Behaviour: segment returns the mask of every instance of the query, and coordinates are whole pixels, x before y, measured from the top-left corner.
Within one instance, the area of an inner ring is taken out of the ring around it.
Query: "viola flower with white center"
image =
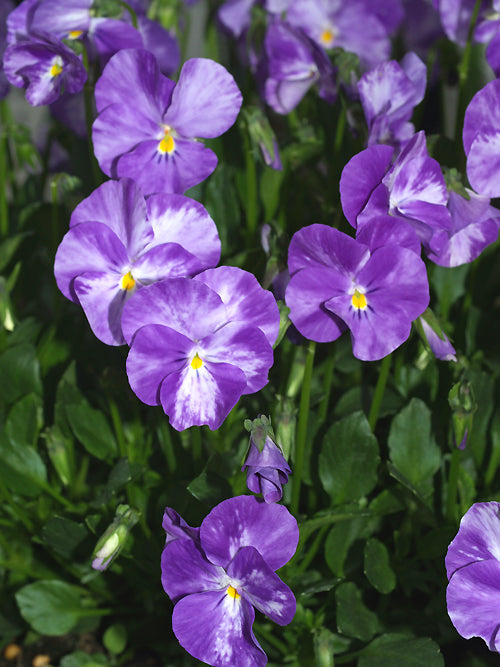
[[[390,20],[386,26],[380,15],[374,10],[372,6],[385,3],[365,2],[361,0],[351,0],[347,2],[330,2],[326,0],[292,0],[286,15],[287,21],[294,26],[303,29],[314,42],[320,47],[327,50],[337,47],[357,54],[364,69],[369,69],[389,59],[391,47],[387,29],[393,29],[394,25]],[[395,12],[391,11],[388,16],[395,17]]]
[[[447,207],[448,193],[439,163],[428,155],[426,144],[425,133],[421,131],[414,135],[401,152],[395,157],[396,152],[392,147],[383,145],[373,145],[351,158],[342,172],[340,183],[341,204],[345,215],[350,224],[358,229],[375,217],[388,214],[405,220],[412,225],[426,250],[438,253],[446,242],[451,224],[451,216]]]
[[[261,493],[266,504],[280,501],[282,497],[282,486],[288,482],[288,475],[292,472],[281,449],[273,440],[274,435],[269,421],[264,416],[252,421],[249,450],[242,471],[247,470],[247,488],[255,494]]]
[[[267,657],[254,635],[252,628],[256,609],[281,626],[291,623],[297,607],[293,593],[275,572],[289,561],[297,547],[299,534],[297,522],[283,505],[269,504],[250,496],[239,496],[221,502],[204,519],[199,530],[199,540],[180,538],[166,544],[161,561],[163,588],[174,603],[172,623],[174,633],[182,647],[195,658],[215,667],[264,667],[267,663]]]
[[[497,240],[500,227],[500,211],[490,205],[489,197],[480,195],[467,188],[469,200],[454,191],[450,191],[448,207],[451,215],[451,227],[448,233],[448,239],[439,253],[428,253],[429,259],[442,266],[453,267],[469,263],[476,259],[486,247]]]
[[[220,242],[215,224],[201,204],[182,195],[168,194],[153,195],[146,200],[139,188],[131,179],[105,182],[75,208],[70,221],[70,229],[63,239],[56,254],[54,272],[59,289],[69,299],[81,305],[95,335],[109,345],[120,345],[125,342],[121,327],[121,315],[124,304],[139,288],[169,277],[191,276],[217,263],[220,256]]]
[[[362,76],[358,83],[358,88],[361,102],[369,130],[368,145],[380,143],[388,144],[399,148],[407,142],[415,133],[414,125],[409,122],[415,106],[422,101],[425,93],[427,73],[426,66],[415,53],[407,53],[400,64],[393,60],[383,63],[379,65]]]
[[[500,80],[496,79],[485,86],[474,95],[465,112],[463,132],[463,144],[467,159],[467,176],[472,187],[477,193],[489,197],[500,197]]]
[[[222,65],[208,59],[196,58],[186,61],[181,70],[177,84],[161,74],[153,54],[143,50],[127,49],[121,51],[110,59],[96,85],[95,94],[98,116],[93,125],[93,138],[95,154],[103,171],[113,177],[129,177],[134,179],[146,194],[161,192],[182,193],[207,178],[217,166],[217,155],[198,141],[199,137],[212,138],[224,133],[236,120],[242,101],[242,96],[233,78]]]
[[[354,356],[362,360],[373,361],[388,355],[409,337],[412,322],[426,309],[429,302],[429,289],[425,264],[414,251],[395,245],[385,245],[374,249],[326,225],[316,224],[304,228],[295,233],[290,243],[288,262],[291,278],[286,291],[286,303],[290,310],[290,318],[301,334],[310,340],[328,342],[337,339],[347,327],[351,333]]]
[[[491,651],[500,652],[499,616],[500,602],[500,502],[487,502],[475,503],[462,518],[457,535],[449,546],[445,562],[449,582],[446,597],[449,617],[459,634],[465,638],[480,637],[485,641]]]
[[[32,38],[20,41],[7,47],[3,57],[3,69],[6,77],[11,84],[17,87],[26,89],[26,99],[33,106],[47,105],[55,101],[63,91],[77,93],[82,89],[87,78],[87,73],[80,58],[60,40],[48,34],[38,34]]]
[[[277,113],[286,114],[295,108],[312,85],[317,85],[319,96],[332,104],[336,98],[336,82],[335,73],[330,61],[323,50],[318,47],[304,32],[283,21],[275,20],[268,27],[265,38],[265,56],[259,68],[258,75],[266,102]]]
[[[127,372],[132,389],[141,400],[149,405],[161,405],[175,429],[182,430],[193,425],[207,424],[211,430],[217,429],[242,395],[259,391],[268,381],[268,373],[273,361],[272,344],[276,338],[279,326],[279,311],[272,295],[256,285],[256,280],[244,271],[230,267],[221,267],[203,272],[194,279],[171,279],[156,283],[137,292],[125,306],[122,319],[122,327],[125,338],[131,346],[127,361]]]

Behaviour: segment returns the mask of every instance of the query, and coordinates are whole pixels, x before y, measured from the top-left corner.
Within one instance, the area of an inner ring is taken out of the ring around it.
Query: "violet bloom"
[[[124,304],[139,288],[168,277],[191,276],[217,263],[220,255],[220,242],[215,224],[201,204],[184,196],[172,194],[158,194],[145,199],[137,185],[129,178],[118,182],[110,181],[103,184],[75,208],[70,223],[70,229],[63,239],[56,254],[54,271],[58,287],[67,298],[81,305],[96,336],[109,345],[119,345],[125,342],[121,328],[121,315]]]
[[[496,80],[490,82],[474,95],[465,112],[463,132],[463,140],[464,148],[467,158],[467,176],[472,187],[477,193],[490,197],[500,197],[500,80]]]
[[[288,262],[291,278],[286,291],[286,303],[290,309],[290,318],[302,335],[311,340],[326,342],[336,340],[346,328],[350,329],[354,356],[363,360],[376,360],[388,355],[409,337],[412,322],[425,310],[429,302],[429,291],[425,264],[418,255],[411,250],[395,245],[378,247],[371,251],[370,247],[326,225],[314,224],[298,231],[291,239]]]
[[[490,198],[479,195],[467,188],[470,199],[466,199],[454,191],[450,191],[448,207],[451,215],[451,227],[448,232],[448,239],[438,254],[428,253],[429,259],[442,266],[453,267],[469,263],[476,259],[487,246],[497,240],[500,226],[500,211],[490,205]]]
[[[413,53],[407,53],[400,64],[393,60],[381,64],[361,77],[358,84],[361,102],[369,130],[368,145],[379,143],[389,144],[398,148],[409,140],[415,133],[414,125],[409,122],[414,108],[424,97],[426,85],[426,65]]]
[[[4,98],[8,94],[9,88],[9,84],[3,72],[3,65],[2,61],[7,42],[7,24],[6,22],[8,14],[15,8],[11,0],[4,0],[0,5],[0,100]]]
[[[380,3],[365,2],[361,0],[351,0],[345,3],[338,0],[293,0],[286,14],[287,21],[293,25],[304,30],[317,45],[324,49],[330,49],[337,47],[357,54],[364,69],[369,69],[389,59],[391,48],[387,29],[381,19],[381,15],[372,7]],[[392,22],[388,25],[393,26]]]
[[[252,627],[256,609],[281,626],[291,622],[297,608],[293,592],[274,572],[287,563],[296,551],[299,534],[297,522],[284,505],[268,504],[251,496],[239,496],[221,502],[204,519],[199,530],[199,539],[181,538],[168,542],[163,551],[161,560],[163,588],[174,603],[172,621],[173,631],[182,647],[195,658],[214,667],[264,667],[267,663],[267,657],[254,635]]]
[[[295,108],[312,85],[317,85],[319,96],[332,104],[336,98],[336,83],[334,70],[326,54],[303,31],[276,19],[267,29],[265,40],[265,57],[258,72],[258,76],[262,83],[264,99],[277,113],[286,114]]]
[[[428,315],[429,311],[419,317],[419,322],[422,328],[423,335],[435,357],[440,360],[457,362],[455,349],[439,325],[435,317]]]
[[[268,434],[264,442],[262,450],[259,450],[252,437],[250,440],[250,448],[245,462],[241,471],[247,470],[247,486],[249,490],[256,494],[261,493],[266,503],[275,503],[282,499],[282,486],[288,482],[288,475],[292,472],[281,450]]]
[[[439,252],[447,240],[447,233],[451,225],[450,213],[446,206],[448,199],[448,191],[438,162],[428,156],[425,138],[425,133],[421,131],[414,135],[392,164],[395,153],[393,148],[383,145],[371,146],[353,157],[344,168],[340,182],[341,203],[345,215],[350,224],[359,229],[368,221],[381,215],[389,214],[403,219],[413,226],[421,241],[427,251]]]
[[[23,40],[11,45],[6,48],[3,58],[3,67],[5,75],[12,85],[26,89],[26,99],[32,106],[46,105],[55,101],[63,91],[74,93],[81,91],[87,78],[87,73],[79,57],[60,40],[48,34],[42,35],[41,33],[28,40]]]
[[[458,533],[449,546],[445,561],[449,583],[447,589],[447,607],[450,618],[458,633],[465,638],[482,637],[491,651],[500,652],[499,614],[500,604],[500,502],[487,502],[475,503],[462,518]]]
[[[217,166],[217,156],[200,142],[196,137],[217,137],[231,127],[237,117],[242,101],[242,96],[233,78],[224,67],[213,61],[201,58],[190,59],[183,66],[177,84],[161,74],[154,56],[145,50],[122,50],[110,59],[96,85],[95,94],[98,116],[93,125],[93,138],[95,154],[103,171],[113,177],[131,176],[147,195],[156,192],[182,192],[206,179]]]
[[[220,267],[203,272],[193,279],[169,279],[141,289],[128,301],[123,310],[122,327],[125,338],[131,346],[127,361],[127,373],[131,387],[138,397],[148,405],[161,405],[175,429],[182,430],[193,425],[208,424],[211,430],[217,429],[242,395],[259,391],[268,381],[268,373],[273,361],[272,345],[276,339],[279,327],[279,310],[272,294],[261,288],[253,275],[233,267]]]

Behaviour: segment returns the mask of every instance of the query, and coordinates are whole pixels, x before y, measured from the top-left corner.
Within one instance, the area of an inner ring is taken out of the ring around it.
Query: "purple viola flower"
[[[254,635],[252,628],[256,609],[278,624],[283,625],[290,623],[295,613],[296,605],[293,593],[274,571],[286,564],[296,551],[299,534],[297,522],[283,505],[269,504],[250,496],[239,496],[224,501],[215,507],[201,523],[198,540],[187,537],[168,542],[164,549],[161,560],[163,588],[174,603],[172,622],[173,630],[181,646],[197,659],[215,667],[264,667],[267,663],[267,657]]]
[[[195,542],[199,542],[199,528],[191,527],[184,520],[175,510],[167,507],[164,512],[162,527],[166,533],[166,540],[165,545],[177,539],[184,539],[189,538]]]
[[[288,475],[292,472],[280,448],[272,439],[270,435],[266,435],[263,445],[261,450],[255,443],[254,439],[251,435],[250,446],[242,471],[247,470],[247,486],[249,490],[256,494],[261,493],[266,503],[274,503],[280,501],[282,497],[282,486],[288,482]]]
[[[423,315],[419,317],[419,323],[421,326],[424,339],[427,343],[435,357],[440,360],[447,361],[457,361],[455,349],[442,329],[429,308]]]
[[[490,82],[474,95],[465,112],[463,132],[463,140],[464,148],[467,158],[467,176],[472,187],[477,193],[490,197],[499,197],[500,191],[500,79]]]
[[[7,43],[7,17],[14,8],[14,6],[11,0],[4,0],[0,5],[0,100],[4,98],[8,94],[9,88],[9,83],[7,80],[3,71],[3,56]]]
[[[415,53],[407,53],[400,64],[393,60],[381,64],[361,77],[358,84],[361,102],[369,130],[368,145],[380,143],[389,144],[399,148],[409,140],[415,133],[414,127],[410,120],[414,108],[424,97],[426,85],[426,66]]]
[[[233,78],[224,67],[210,60],[201,58],[190,59],[183,65],[177,84],[161,74],[153,54],[143,50],[130,49],[119,52],[109,61],[96,85],[95,94],[98,116],[93,125],[93,137],[95,154],[103,171],[113,177],[132,177],[147,195],[156,192],[183,192],[207,178],[217,166],[216,154],[197,141],[197,137],[209,138],[219,136],[233,124],[241,106],[242,96]]]
[[[279,311],[272,295],[261,288],[254,277],[246,272],[232,267],[220,267],[201,273],[193,279],[168,279],[140,290],[128,301],[123,310],[122,327],[125,338],[131,346],[127,361],[127,372],[132,389],[141,400],[149,405],[161,405],[175,429],[182,430],[193,425],[208,424],[211,430],[218,429],[241,395],[259,391],[268,381],[268,372],[273,362],[272,344],[276,338],[279,326]]]
[[[277,113],[286,114],[295,108],[312,85],[317,85],[319,96],[332,104],[336,98],[336,83],[334,70],[324,51],[320,48],[303,31],[277,19],[268,26],[265,39],[265,55],[258,72],[258,77],[262,83],[263,95],[267,103]]]
[[[67,298],[82,306],[94,333],[100,340],[112,346],[125,343],[121,328],[121,315],[124,304],[137,289],[168,277],[191,276],[217,263],[220,255],[220,242],[215,224],[201,204],[182,195],[168,194],[153,195],[146,200],[137,185],[129,178],[118,182],[110,181],[102,185],[75,208],[70,223],[70,229],[63,239],[56,254],[54,271],[58,287]]]
[[[490,205],[490,198],[479,195],[467,188],[469,200],[453,191],[450,192],[448,206],[451,216],[451,228],[447,231],[448,239],[438,254],[428,253],[429,259],[442,266],[453,267],[469,263],[476,259],[487,246],[497,240],[500,227],[500,211]]]
[[[72,93],[80,92],[87,78],[87,73],[79,57],[60,40],[48,34],[42,35],[41,33],[28,40],[23,40],[11,45],[6,48],[3,58],[3,70],[10,83],[17,87],[26,89],[26,99],[32,106],[46,105],[55,101],[60,95],[63,90]]]
[[[500,640],[498,611],[500,607],[500,502],[487,502],[475,503],[462,518],[458,533],[449,546],[445,561],[449,583],[447,589],[447,607],[450,618],[458,633],[465,638],[480,637],[485,641],[491,651],[500,652]]]
[[[304,30],[317,45],[324,49],[330,49],[337,47],[357,54],[364,69],[369,69],[389,59],[391,48],[387,30],[380,17],[373,8],[376,3],[369,3],[362,0],[352,0],[348,2],[321,0],[293,0],[286,14],[287,20],[291,24]]]
[[[370,220],[381,215],[389,214],[404,219],[413,226],[421,241],[427,251],[439,252],[448,238],[447,233],[451,225],[451,217],[446,205],[448,201],[448,191],[438,162],[428,156],[424,131],[416,133],[394,160],[395,152],[393,148],[383,145],[373,145],[353,157],[344,168],[340,182],[341,203],[345,215],[350,224],[359,229]]]
[[[290,309],[290,318],[302,335],[311,340],[327,342],[337,339],[346,328],[350,329],[354,356],[363,360],[377,360],[387,355],[402,344],[409,336],[412,322],[425,310],[429,302],[429,290],[425,265],[419,256],[411,250],[395,245],[377,247],[372,252],[368,246],[326,225],[315,224],[297,231],[290,243],[288,263],[291,277],[286,293],[286,303]]]

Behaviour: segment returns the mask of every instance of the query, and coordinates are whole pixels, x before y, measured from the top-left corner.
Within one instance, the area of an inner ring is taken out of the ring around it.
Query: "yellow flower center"
[[[191,362],[191,368],[195,370],[199,369],[203,364],[203,360],[199,357],[198,353],[196,353]]]
[[[54,60],[52,65],[50,69],[50,74],[52,77],[56,77],[60,75],[63,71],[63,62],[62,60],[58,55]]]
[[[122,277],[120,281],[120,288],[124,290],[130,291],[131,290],[135,287],[136,282],[132,275],[131,271],[128,272],[128,273],[123,276]]]
[[[321,32],[319,40],[322,45],[327,48],[331,48],[335,39],[335,33],[332,27],[328,27]]]
[[[240,595],[234,587],[230,585],[231,586],[228,586],[226,593],[235,600],[240,598],[241,597]]]
[[[352,305],[356,308],[361,309],[365,309],[367,306],[367,301],[366,296],[357,289],[355,289],[354,293],[352,296]]]
[[[163,153],[171,153],[175,147],[175,143],[173,138],[171,134],[171,128],[168,126],[164,126],[164,136],[159,143],[158,150]]]
[[[68,39],[76,39],[80,37],[83,33],[83,31],[81,30],[73,30],[68,32]]]

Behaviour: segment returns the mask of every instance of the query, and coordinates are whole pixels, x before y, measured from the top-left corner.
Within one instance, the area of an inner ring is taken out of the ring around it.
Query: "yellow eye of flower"
[[[135,286],[136,282],[132,275],[131,271],[128,272],[128,273],[123,276],[122,277],[120,281],[120,288],[128,291],[132,290]]]
[[[68,33],[68,39],[76,39],[82,35],[84,31],[80,30],[73,30]]]
[[[195,370],[199,369],[203,364],[203,360],[199,357],[198,353],[196,353],[191,362],[191,367]]]
[[[234,587],[230,585],[231,586],[228,586],[226,593],[231,597],[234,599],[239,599],[241,596]]]
[[[164,136],[159,143],[158,150],[163,153],[170,153],[174,150],[175,146],[175,141],[171,134],[171,129],[169,126],[165,126],[164,131]]]
[[[60,57],[56,57],[50,69],[50,74],[52,77],[56,77],[60,75],[63,71],[63,63],[61,58]]]
[[[321,32],[319,40],[323,46],[328,47],[326,48],[331,48],[335,39],[335,31],[331,28],[326,28]]]
[[[351,301],[353,306],[358,309],[365,309],[367,306],[367,301],[366,296],[357,289],[356,289],[353,295],[352,294],[352,299]]]

